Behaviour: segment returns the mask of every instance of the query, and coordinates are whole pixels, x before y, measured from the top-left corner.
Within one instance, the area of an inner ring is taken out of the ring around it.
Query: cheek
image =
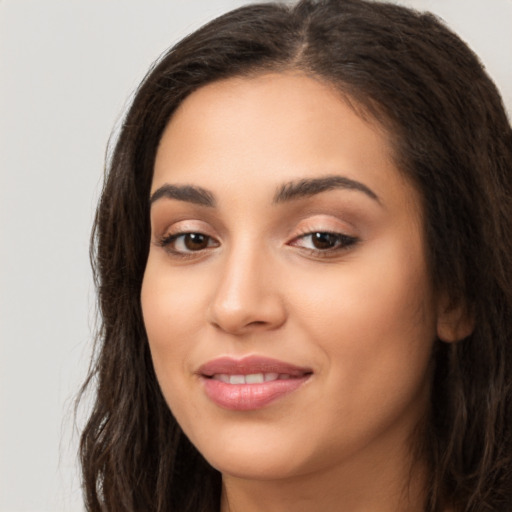
[[[184,286],[176,278],[169,280],[162,271],[157,272],[150,258],[145,273],[141,293],[141,302],[144,322],[153,364],[156,376],[163,395],[168,406],[176,417],[187,419],[186,424],[200,421],[201,412],[195,405],[195,401],[189,399],[191,371],[186,364],[188,351],[190,350],[190,341],[193,337],[193,332],[199,328],[194,322],[197,314],[193,315],[192,306],[195,302],[190,300],[191,287]]]
[[[398,396],[411,393],[423,383],[427,377],[436,328],[435,308],[420,243],[414,244],[414,239],[405,237],[410,243],[399,243],[394,240],[372,245],[372,252],[361,249],[357,259],[350,260],[336,268],[327,266],[323,272],[310,275],[305,274],[302,283],[303,294],[294,289],[290,295],[301,297],[298,317],[302,330],[309,332],[309,338],[315,340],[323,352],[325,361],[332,371],[329,377],[339,379],[339,384],[347,389],[358,390],[371,401],[370,393],[384,394],[397,392]]]
[[[164,271],[165,267],[155,258],[150,255],[144,276],[141,293],[141,303],[145,327],[156,375],[165,395],[167,389],[172,389],[178,377],[183,375],[186,370],[185,363],[185,355],[190,346],[189,342],[200,327],[197,314],[198,298],[196,288],[180,281],[179,274],[170,276]]]
[[[199,328],[199,322],[205,316],[198,314],[204,306],[208,282],[202,272],[189,273],[180,268],[170,271],[165,254],[153,253],[151,250],[144,275],[141,293],[141,303],[145,325],[150,344],[170,346],[179,350],[181,337],[179,335],[193,332]]]
[[[340,329],[340,335],[350,327],[357,332],[371,332],[376,336],[402,333],[406,337],[414,336],[414,332],[431,331],[435,323],[435,310],[432,289],[426,267],[423,248],[419,233],[405,229],[398,230],[395,236],[387,235],[362,245],[355,254],[348,256],[346,261],[334,266],[327,264],[320,273],[316,267],[309,273],[304,273],[301,280],[301,290],[294,289],[289,295],[302,298],[300,310],[311,318],[318,318],[319,329],[327,329],[335,325]]]

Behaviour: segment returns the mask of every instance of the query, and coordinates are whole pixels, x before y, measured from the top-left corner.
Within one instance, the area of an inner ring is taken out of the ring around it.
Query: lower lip
[[[309,374],[303,377],[271,381],[258,384],[228,384],[221,381],[210,378],[202,378],[205,392],[209,399],[221,408],[238,411],[247,411],[260,409],[288,394],[298,389],[309,378]]]

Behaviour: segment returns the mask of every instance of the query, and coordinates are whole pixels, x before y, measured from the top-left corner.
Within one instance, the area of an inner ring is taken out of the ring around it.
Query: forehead
[[[405,187],[411,188],[394,162],[392,147],[387,132],[375,120],[362,118],[332,85],[297,72],[270,73],[252,77],[238,77],[212,83],[199,89],[186,98],[174,114],[164,132],[157,153],[152,187],[153,191],[165,183],[196,184],[213,190],[222,184],[230,188],[239,187],[253,193],[264,187],[275,187],[285,181],[336,174],[364,182],[381,197],[380,190],[393,193]]]

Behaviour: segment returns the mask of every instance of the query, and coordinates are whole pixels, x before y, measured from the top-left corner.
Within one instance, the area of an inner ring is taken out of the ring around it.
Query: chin
[[[208,460],[209,463],[223,475],[240,479],[261,481],[270,480],[278,480],[300,475],[302,473],[299,468],[294,467],[290,465],[289,461],[283,461],[275,460],[275,456],[261,461],[261,458],[243,459],[237,456],[236,460],[232,458],[229,460],[223,457],[213,460]]]
[[[267,440],[254,436],[248,436],[238,442],[234,440],[227,442],[216,439],[213,446],[208,443],[200,443],[196,446],[210,465],[223,474],[242,479],[259,480],[275,480],[299,475],[306,472],[303,468],[310,466],[308,457],[297,458],[297,450],[290,447],[281,439]]]

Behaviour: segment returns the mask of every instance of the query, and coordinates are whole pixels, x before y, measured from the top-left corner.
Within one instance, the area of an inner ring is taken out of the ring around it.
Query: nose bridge
[[[276,282],[276,267],[272,257],[262,244],[248,236],[234,242],[226,252],[219,270],[217,287],[212,301],[210,310],[211,322],[227,332],[237,333],[258,328],[272,329],[281,325],[285,318],[284,306]]]

